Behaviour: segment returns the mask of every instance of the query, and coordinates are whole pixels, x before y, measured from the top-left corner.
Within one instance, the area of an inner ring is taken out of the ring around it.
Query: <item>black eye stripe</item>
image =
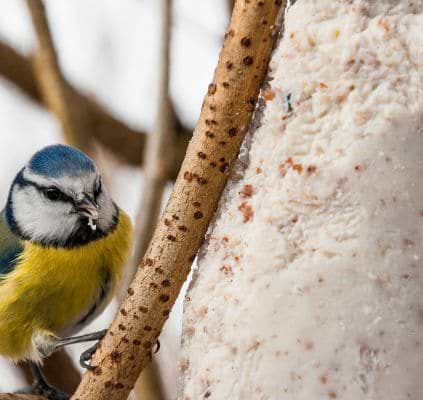
[[[61,201],[68,202],[74,204],[74,200],[70,197],[55,187],[48,187],[42,186],[38,184],[37,183],[27,179],[26,179],[21,182],[20,181],[20,186],[24,187],[27,186],[31,186],[35,188],[35,189],[46,197],[48,198],[47,193],[49,191],[54,190],[60,193],[60,199],[56,200]]]
[[[67,195],[57,188],[55,187],[50,187],[48,188],[42,188],[42,192],[49,200],[54,201],[60,201],[69,202],[71,199]]]

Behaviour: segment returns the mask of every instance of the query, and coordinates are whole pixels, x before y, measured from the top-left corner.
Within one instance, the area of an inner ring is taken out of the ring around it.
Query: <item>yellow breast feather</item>
[[[14,270],[0,282],[0,353],[16,360],[24,358],[38,359],[37,352],[33,345],[33,336],[41,331],[57,335],[78,323],[90,310],[95,305],[102,290],[102,285],[106,279],[109,285],[107,296],[102,303],[101,309],[109,302],[120,279],[123,267],[130,251],[132,235],[132,225],[128,216],[120,209],[118,223],[107,236],[75,248],[58,248],[42,246],[28,242],[24,242],[24,250]]]

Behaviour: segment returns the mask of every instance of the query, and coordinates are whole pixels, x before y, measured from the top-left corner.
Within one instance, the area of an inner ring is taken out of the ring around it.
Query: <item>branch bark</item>
[[[232,17],[213,82],[209,87],[198,123],[168,204],[156,230],[147,252],[117,316],[93,359],[95,370],[87,372],[72,400],[120,400],[127,397],[140,373],[151,360],[151,351],[187,276],[193,261],[206,233],[250,122],[260,88],[266,72],[275,37],[275,22],[284,0],[269,0],[257,2],[237,2]]]
[[[144,132],[131,128],[115,117],[107,110],[93,99],[83,94],[65,80],[72,103],[79,104],[79,114],[80,123],[85,125],[85,131],[89,131],[96,141],[102,145],[119,160],[133,166],[142,166],[144,159],[144,149],[147,137]],[[23,56],[7,45],[0,41],[0,74],[14,84],[33,100],[41,104],[43,100],[34,75],[33,62],[35,56],[29,57]],[[172,169],[171,179],[175,179],[179,171],[188,143],[192,136],[192,131],[183,126],[177,121],[177,137],[175,162]]]
[[[233,11],[235,3],[236,0],[227,0],[227,6],[229,15],[231,15]]]
[[[44,397],[35,395],[24,394],[10,393],[0,393],[0,400],[49,400]]]

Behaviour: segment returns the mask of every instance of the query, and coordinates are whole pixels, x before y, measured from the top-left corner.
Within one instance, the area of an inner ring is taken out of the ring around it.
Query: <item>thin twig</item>
[[[260,1],[261,3],[237,1],[213,81],[209,88],[195,132],[167,206],[155,232],[147,252],[117,316],[93,359],[94,371],[87,371],[72,400],[120,400],[128,395],[140,373],[151,360],[151,352],[174,303],[189,272],[190,267],[209,226],[249,125],[261,85],[265,75],[275,38],[275,26],[276,18],[283,4],[283,0]]]
[[[69,93],[73,104],[79,104],[79,122],[84,125],[84,132],[90,132],[94,139],[103,146],[118,159],[133,166],[142,166],[144,158],[144,148],[147,136],[144,132],[131,128],[115,117],[107,110],[93,99],[85,95],[66,81]],[[23,56],[7,45],[0,41],[0,74],[19,88],[33,100],[41,104],[43,100],[36,82],[32,65],[36,56],[28,57]],[[175,179],[182,163],[188,143],[192,136],[191,130],[178,124],[177,129],[176,158],[172,170],[172,179]]]

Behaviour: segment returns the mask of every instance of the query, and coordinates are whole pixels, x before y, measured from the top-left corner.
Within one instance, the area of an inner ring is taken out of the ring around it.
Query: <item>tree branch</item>
[[[144,255],[153,234],[161,208],[164,189],[169,178],[174,156],[175,128],[175,117],[169,99],[169,70],[170,48],[171,14],[171,0],[162,0],[162,31],[160,49],[161,54],[159,80],[159,100],[154,133],[148,138],[145,150],[144,187],[143,193],[136,223],[135,236],[137,238],[135,246],[133,263],[135,268]]]
[[[35,75],[43,97],[46,103],[59,120],[67,143],[81,149],[89,154],[93,152],[92,141],[92,137],[89,131],[86,131],[84,124],[80,123],[79,112],[80,105],[74,102],[66,82],[60,69],[57,55],[54,46],[47,19],[43,2],[40,0],[27,0],[27,5],[31,15],[33,23],[37,36],[39,46],[34,58]]]
[[[229,15],[231,15],[233,11],[235,3],[236,0],[227,0],[227,7]]]
[[[65,141],[71,145],[79,148],[89,154],[94,155],[94,150],[92,144],[92,137],[89,131],[85,130],[85,126],[79,122],[79,117],[78,106],[74,103],[68,86],[59,67],[58,60],[49,28],[44,6],[41,0],[27,0],[27,5],[29,9],[37,36],[39,44],[39,48],[36,54],[34,66],[40,89],[43,96],[50,109],[54,112],[61,123]],[[54,376],[54,382],[64,389],[68,388],[73,392],[79,384],[80,379],[80,375],[71,361],[70,357],[64,351],[55,354],[54,358],[48,360],[46,364],[49,374]],[[58,374],[57,367],[57,362],[61,363],[60,373]],[[51,369],[52,363],[56,366],[55,368]]]
[[[89,131],[97,141],[121,161],[134,166],[142,166],[144,158],[144,148],[147,137],[145,133],[131,128],[113,116],[102,106],[92,99],[80,92],[66,81],[72,102],[80,105],[80,123],[86,126],[85,131]],[[33,100],[40,103],[43,101],[37,85],[32,65],[34,57],[24,57],[9,46],[0,41],[0,74],[13,83]],[[192,136],[192,132],[178,123],[177,130],[176,156],[172,171],[172,179],[176,178],[186,150],[188,143]]]
[[[73,393],[79,385],[81,379],[81,375],[73,363],[71,358],[65,349],[61,349],[53,354],[44,361],[43,371],[47,379],[53,386],[58,387],[68,393]],[[28,386],[32,383],[33,379],[32,373],[27,363],[18,364],[18,365],[23,373]]]
[[[0,400],[49,400],[44,397],[36,395],[23,394],[11,393],[0,393]]]
[[[93,359],[96,369],[85,374],[72,400],[120,400],[127,397],[140,373],[151,360],[151,351],[188,274],[193,260],[204,238],[250,122],[260,88],[266,72],[275,37],[275,21],[284,0],[268,0],[259,2],[236,2],[229,29],[215,74],[214,81],[210,85],[195,132],[165,211],[159,223],[147,252],[117,316]]]
[[[41,102],[42,100],[33,73],[32,65],[30,60],[20,54],[14,49],[2,42],[0,42],[0,74],[13,83],[34,101]]]

